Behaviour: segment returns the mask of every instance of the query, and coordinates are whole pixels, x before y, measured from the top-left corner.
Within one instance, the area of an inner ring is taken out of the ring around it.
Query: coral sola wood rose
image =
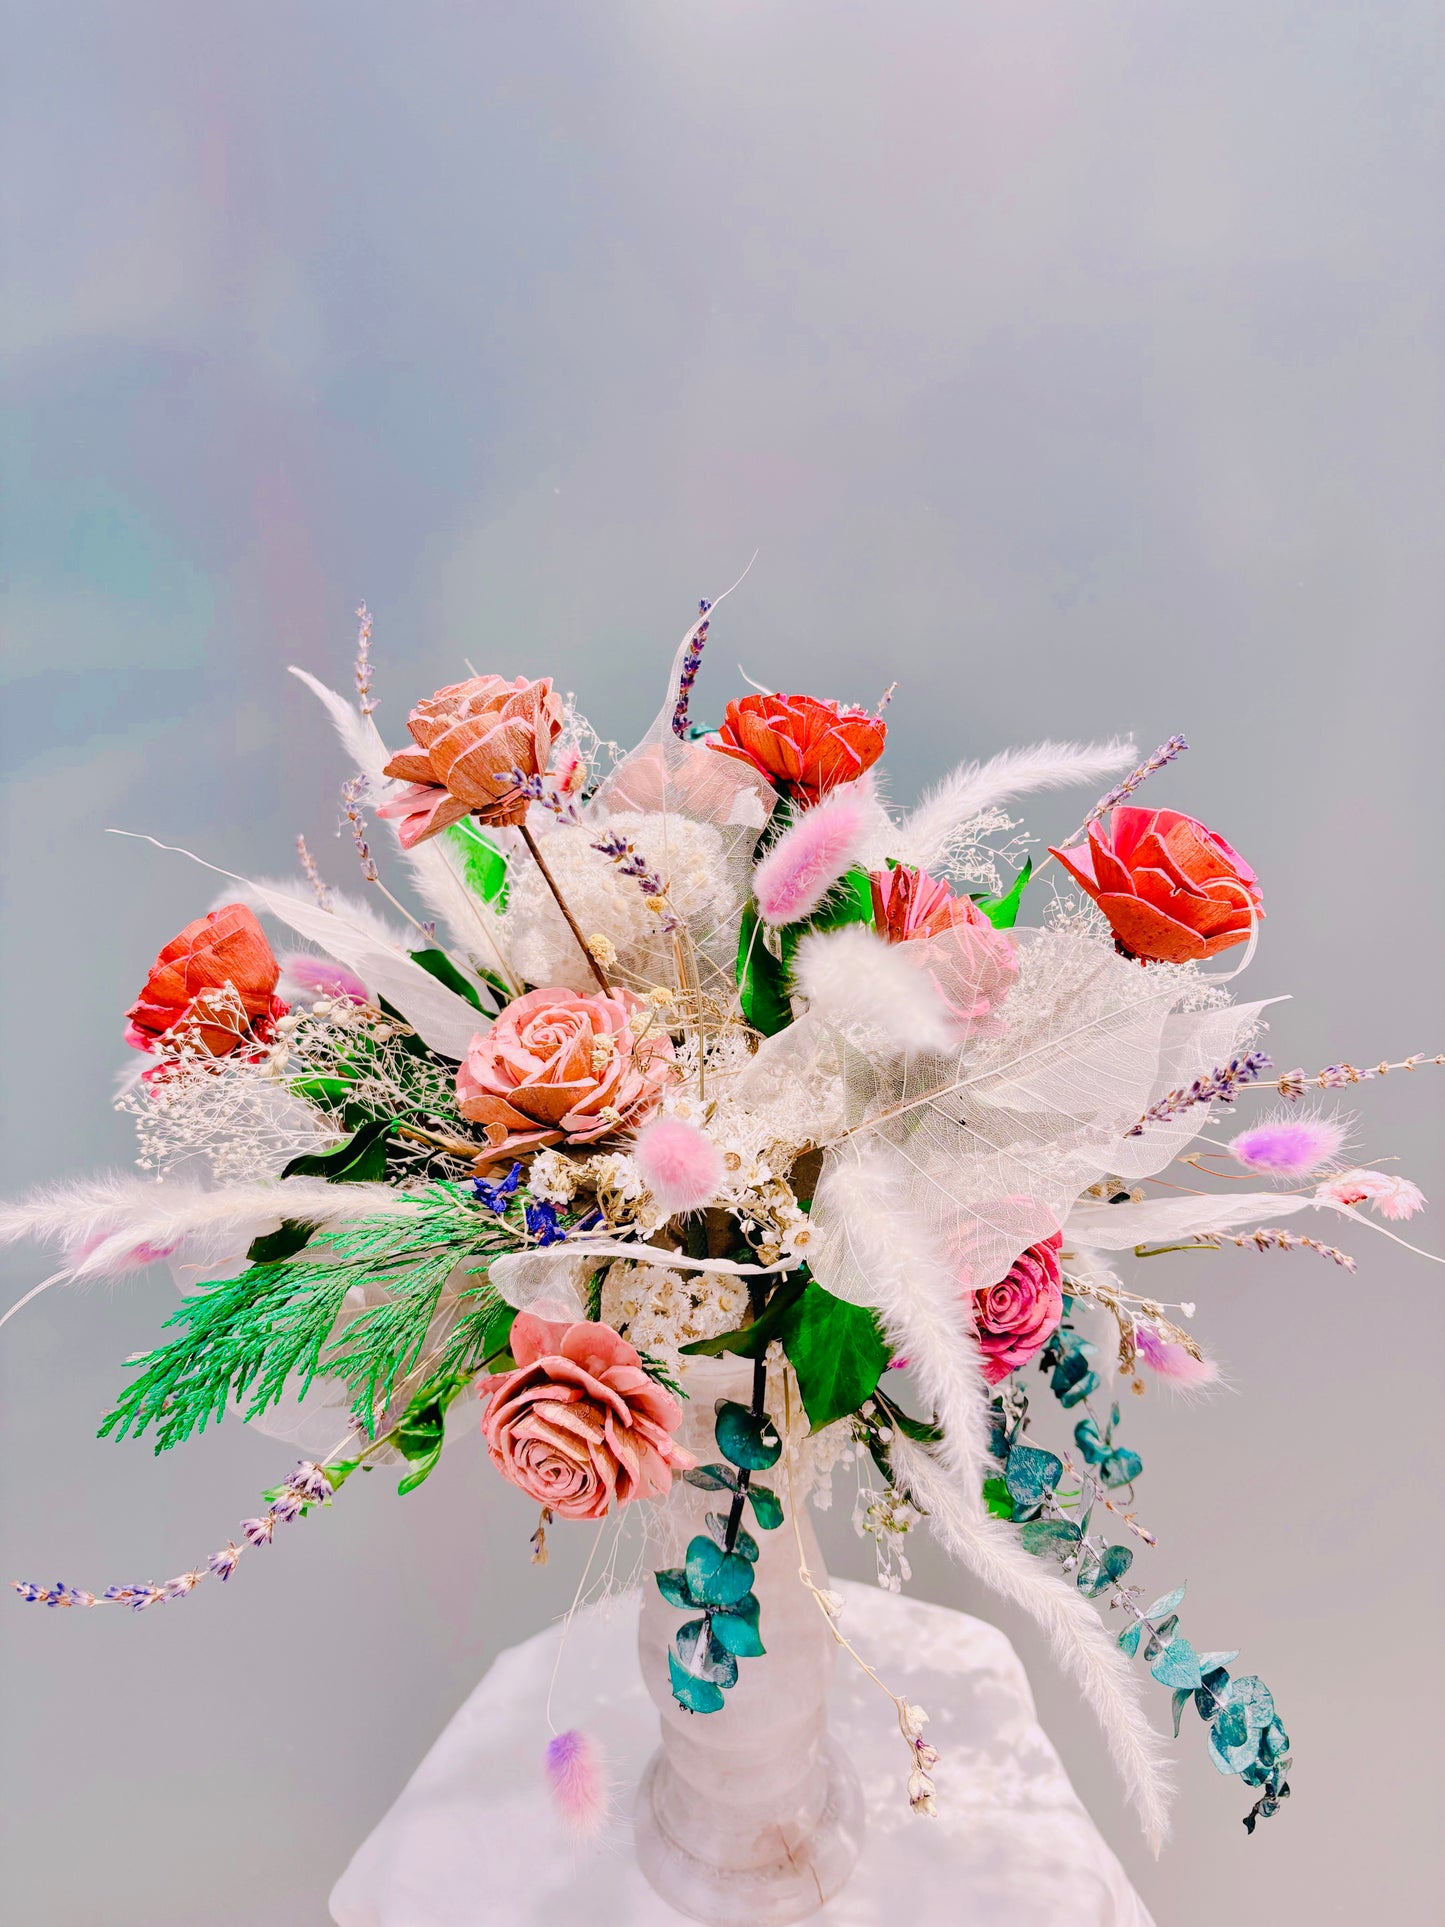
[[[386,691],[364,604],[354,705],[313,681],[357,767],[342,793],[363,881],[390,899],[386,919],[321,872],[302,836],[296,883],[232,884],[239,899],[197,917],[155,957],[125,1033],[149,1058],[117,1099],[140,1136],[135,1175],[63,1182],[0,1209],[0,1236],[50,1242],[60,1267],[25,1295],[170,1259],[187,1286],[156,1347],[130,1361],[101,1434],[176,1446],[228,1413],[315,1451],[221,1550],[167,1580],[97,1589],[18,1582],[21,1598],[57,1608],[172,1604],[285,1539],[292,1524],[338,1501],[354,1472],[391,1463],[408,1493],[480,1431],[491,1465],[542,1509],[532,1544],[540,1562],[549,1525],[589,1521],[598,1572],[617,1567],[619,1520],[643,1519],[653,1570],[642,1644],[670,1737],[701,1777],[688,1793],[664,1756],[639,1796],[638,1851],[665,1887],[659,1799],[697,1817],[686,1863],[721,1892],[739,1853],[718,1848],[720,1812],[792,1844],[792,1872],[769,1874],[770,1919],[798,1918],[848,1875],[848,1774],[823,1743],[822,1649],[852,1657],[894,1702],[900,1807],[927,1817],[950,1797],[919,1709],[884,1684],[889,1655],[849,1643],[806,1521],[839,1477],[889,1590],[909,1577],[908,1537],[928,1529],[984,1583],[1035,1618],[1095,1712],[1151,1842],[1167,1830],[1166,1743],[1146,1709],[1158,1687],[1203,1721],[1211,1761],[1247,1788],[1250,1831],[1288,1798],[1289,1736],[1264,1681],[1198,1640],[1182,1586],[1147,1571],[1159,1534],[1141,1524],[1134,1490],[1145,1471],[1109,1382],[1199,1392],[1221,1376],[1194,1326],[1206,1270],[1171,1253],[1306,1250],[1356,1268],[1334,1237],[1388,1236],[1426,1202],[1408,1175],[1355,1160],[1357,1124],[1296,1102],[1445,1058],[1284,1074],[1278,1114],[1251,1111],[1269,1068],[1260,1015],[1208,961],[1247,942],[1264,910],[1254,869],[1203,821],[1131,801],[1144,783],[1178,783],[1179,736],[1142,764],[1131,744],[1045,743],[959,768],[911,812],[896,812],[871,774],[887,741],[883,718],[828,696],[738,694],[706,731],[702,643],[719,610],[705,599],[678,652],[657,720],[630,754],[614,753],[548,679],[474,674],[409,709],[410,746],[387,757],[373,719]],[[1055,854],[1085,901],[1019,867],[1002,800],[1132,768]],[[606,1822],[602,1748],[552,1716],[548,1698],[533,1764],[563,1823],[585,1833]],[[713,1784],[698,1733],[752,1736],[747,1795]],[[392,893],[365,818],[391,823]],[[288,1010],[263,916],[286,930]],[[793,1912],[780,1886],[818,1874]]]

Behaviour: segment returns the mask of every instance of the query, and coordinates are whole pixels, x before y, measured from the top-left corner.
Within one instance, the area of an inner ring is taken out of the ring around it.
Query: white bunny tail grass
[[[810,1012],[827,1028],[865,1033],[891,1054],[944,1051],[957,1042],[958,1022],[932,977],[909,957],[907,944],[890,944],[864,925],[845,925],[834,930],[811,932],[798,944],[793,965],[793,986],[808,999]]]
[[[1138,758],[1133,741],[1114,739],[1106,743],[1086,745],[1044,742],[1027,748],[1003,752],[985,762],[961,765],[929,792],[901,825],[896,856],[927,871],[946,866],[958,836],[973,818],[1017,795],[1096,781],[1130,767]]]
[[[932,1452],[897,1436],[890,1448],[894,1466],[947,1549],[983,1582],[1028,1613],[1048,1634],[1056,1660],[1077,1683],[1104,1730],[1108,1745],[1151,1847],[1157,1854],[1168,1832],[1170,1764],[1165,1743],[1143,1714],[1136,1678],[1089,1602],[1054,1570],[1024,1550],[1010,1526],[987,1515],[980,1494],[990,1470],[986,1440],[987,1393],[966,1323],[955,1270],[930,1227],[904,1204],[906,1178],[887,1153],[871,1152],[838,1164],[824,1176],[814,1210],[833,1222],[823,1253],[866,1280],[891,1341],[908,1360],[945,1436]]]

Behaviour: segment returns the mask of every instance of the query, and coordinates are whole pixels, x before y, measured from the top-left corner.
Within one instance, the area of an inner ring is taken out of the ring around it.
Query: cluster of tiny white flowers
[[[912,1579],[911,1565],[903,1548],[903,1541],[921,1516],[914,1506],[894,1490],[881,1491],[865,1485],[859,1489],[853,1512],[853,1529],[860,1538],[870,1538],[874,1541],[878,1583],[886,1592],[899,1593],[904,1582]]]
[[[608,1268],[601,1294],[602,1319],[616,1328],[638,1349],[652,1353],[673,1367],[683,1346],[736,1328],[749,1307],[746,1283],[732,1273],[683,1271],[620,1260]]]

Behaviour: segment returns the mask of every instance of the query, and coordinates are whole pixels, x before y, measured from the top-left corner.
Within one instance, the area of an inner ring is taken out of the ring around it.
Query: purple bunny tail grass
[[[584,1840],[598,1835],[607,1816],[609,1801],[602,1757],[592,1737],[576,1728],[557,1733],[548,1743],[544,1758],[547,1781],[556,1808],[571,1832]]]

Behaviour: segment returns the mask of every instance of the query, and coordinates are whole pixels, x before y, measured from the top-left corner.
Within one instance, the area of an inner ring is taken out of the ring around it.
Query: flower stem
[[[603,993],[610,993],[611,987],[600,965],[590,949],[583,934],[565,900],[528,826],[524,823],[518,826],[524,842],[585,958],[592,974]]]

